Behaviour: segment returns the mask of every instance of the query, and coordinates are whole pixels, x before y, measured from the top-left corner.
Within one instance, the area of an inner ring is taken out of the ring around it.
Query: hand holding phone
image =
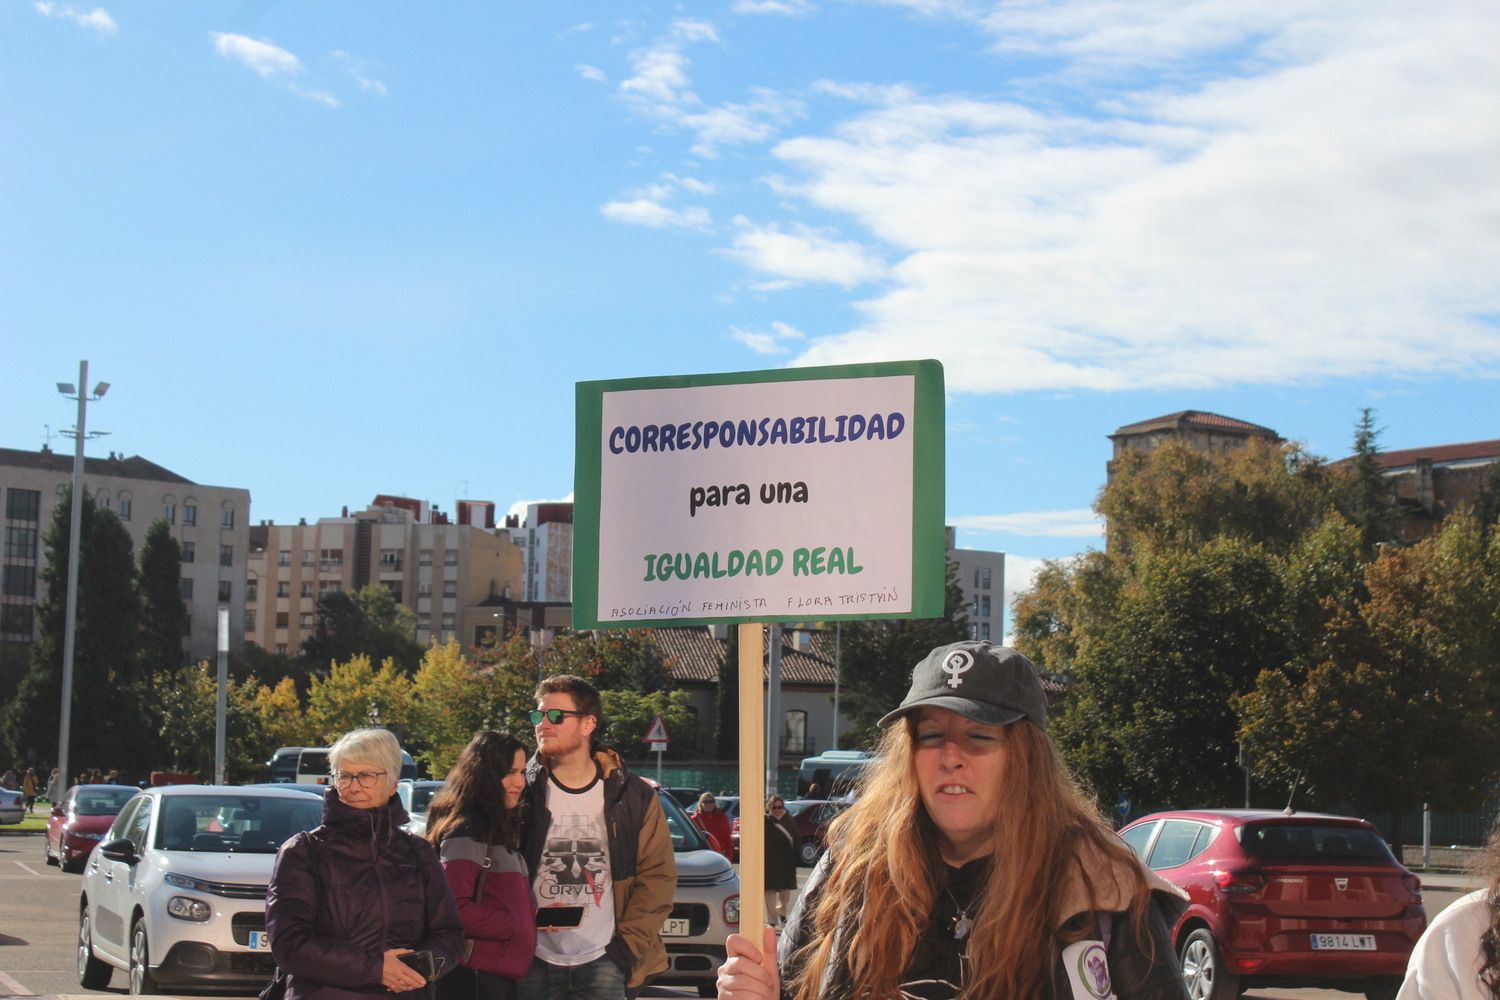
[[[424,981],[430,981],[436,977],[436,967],[434,955],[431,951],[412,951],[397,956],[400,961],[415,971],[424,978]]]
[[[426,984],[427,980],[418,969],[412,967],[407,959],[417,954],[407,949],[393,949],[386,950],[383,954],[381,985],[389,992],[405,992],[422,988]]]

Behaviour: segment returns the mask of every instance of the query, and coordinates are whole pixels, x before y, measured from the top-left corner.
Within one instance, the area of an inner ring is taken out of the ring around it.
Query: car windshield
[[[411,791],[411,803],[407,811],[413,815],[426,813],[432,799],[443,786],[439,784],[434,785],[415,785]]]
[[[122,786],[117,788],[93,788],[81,789],[77,794],[75,800],[75,814],[85,816],[110,816],[118,814],[126,802],[138,792],[136,788]]]
[[[274,854],[282,843],[296,833],[314,828],[321,822],[322,803],[312,796],[250,796],[226,794],[164,796],[154,842],[156,849],[197,852],[225,852]]]
[[[1246,825],[1240,832],[1241,843],[1249,855],[1262,861],[1306,864],[1343,863],[1388,864],[1394,859],[1378,832],[1362,827],[1337,825],[1273,824]]]
[[[671,795],[664,790],[659,790],[658,796],[665,814],[669,832],[672,838],[674,851],[679,852],[711,849],[701,832]]]

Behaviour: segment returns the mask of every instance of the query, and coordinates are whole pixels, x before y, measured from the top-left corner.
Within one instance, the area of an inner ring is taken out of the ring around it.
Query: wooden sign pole
[[[740,795],[740,931],[759,946],[761,928],[765,926],[764,823],[765,784],[764,643],[765,625],[759,622],[738,624]]]

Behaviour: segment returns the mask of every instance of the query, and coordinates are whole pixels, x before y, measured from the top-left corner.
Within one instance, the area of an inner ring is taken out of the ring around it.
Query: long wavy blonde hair
[[[992,831],[988,878],[981,890],[967,949],[971,977],[962,994],[965,1000],[1031,1000],[1054,993],[1058,940],[1080,939],[1092,929],[1087,926],[1061,929],[1064,886],[1079,879],[1092,895],[1094,884],[1079,855],[1115,860],[1137,882],[1128,914],[1146,948],[1143,914],[1150,897],[1146,881],[1128,848],[1112,833],[1089,798],[1083,794],[1043,730],[1025,718],[1003,728],[1002,749],[1006,755],[999,815]],[[810,942],[792,959],[788,986],[796,1000],[819,1000],[824,978],[839,961],[845,962],[852,999],[894,997],[946,883],[937,830],[921,801],[914,764],[915,713],[888,729],[880,743],[879,762],[868,770],[855,804],[836,820],[829,833],[833,863],[813,910]]]

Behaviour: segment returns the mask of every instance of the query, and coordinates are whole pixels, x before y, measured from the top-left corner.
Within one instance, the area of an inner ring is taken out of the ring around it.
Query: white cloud
[[[574,69],[582,79],[600,83],[607,83],[608,79],[604,71],[594,66],[586,64],[577,64]]]
[[[881,292],[857,304],[862,319],[851,330],[813,340],[796,363],[825,364],[909,357],[914,341],[947,363],[949,389],[964,391],[1185,388],[1286,382],[1336,376],[1500,375],[1500,285],[1493,280],[1500,249],[1500,193],[1492,169],[1499,158],[1500,6],[1448,5],[1440,17],[1396,0],[1265,3],[1079,0],[989,7],[982,15],[961,4],[919,4],[926,13],[970,18],[998,50],[1032,52],[1057,75],[1007,90],[1014,100],[987,100],[872,84],[825,84],[820,93],[866,102],[833,128],[780,142],[775,192],[837,219],[850,264],[871,264],[861,246],[879,246],[889,266]],[[799,281],[797,230],[766,224],[737,238],[735,254],[757,273]],[[852,287],[875,274],[856,270],[842,279],[827,279]],[[1024,103],[1040,87],[1067,100]]]
[[[770,276],[772,280],[759,287],[777,288],[811,282],[833,283],[847,288],[882,278],[886,273],[885,265],[871,252],[856,243],[840,241],[801,225],[792,225],[788,231],[775,224],[757,226],[742,218],[736,220],[740,228],[728,253],[759,273]]]
[[[1005,622],[1013,628],[1014,624],[1012,609],[1016,596],[1028,590],[1033,586],[1037,574],[1049,560],[1043,558],[1013,555],[1006,553],[1005,560],[1004,589],[1003,594]],[[1007,634],[1002,642],[1007,646],[1014,646],[1014,634]]]
[[[1082,509],[952,517],[947,522],[955,527],[980,534],[1001,534],[1034,537],[1078,538],[1102,538],[1104,521],[1089,508]]]
[[[118,25],[107,11],[102,6],[87,10],[72,4],[48,2],[48,0],[40,0],[32,5],[36,11],[46,17],[67,20],[79,26],[104,34],[115,34],[118,30]]]
[[[735,0],[731,8],[734,13],[745,15],[772,15],[798,17],[811,13],[816,10],[815,6],[807,0]]]
[[[601,209],[601,214],[612,221],[658,228],[670,227],[674,228],[705,229],[711,225],[711,218],[707,210],[696,206],[683,209],[674,209],[650,198],[636,198],[631,200],[607,202]]]
[[[240,63],[266,79],[294,76],[304,71],[300,60],[290,52],[271,43],[232,33],[211,32],[216,51],[222,56]]]
[[[805,333],[781,321],[773,321],[770,331],[755,331],[732,327],[730,331],[733,338],[757,354],[766,355],[786,354],[790,349],[789,341],[805,341]]]
[[[619,84],[619,93],[640,113],[671,128],[690,132],[697,136],[691,150],[696,156],[715,158],[723,146],[766,141],[775,135],[777,124],[797,114],[800,106],[767,88],[752,88],[749,101],[709,105],[691,89],[690,61],[684,50],[687,45],[720,40],[713,26],[701,21],[681,20],[674,23],[667,36],[631,57],[632,74]]]
[[[376,94],[381,97],[387,96],[388,88],[384,82],[366,74],[366,68],[361,61],[348,53],[340,50],[335,50],[332,54],[337,61],[344,65],[346,71],[363,92]]]

